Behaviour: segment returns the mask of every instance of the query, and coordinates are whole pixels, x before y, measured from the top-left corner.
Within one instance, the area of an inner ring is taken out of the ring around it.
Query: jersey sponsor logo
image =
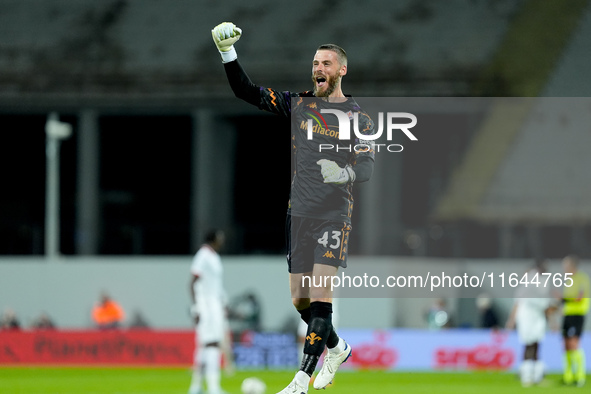
[[[307,336],[306,339],[310,344],[310,345],[314,345],[315,342],[322,340],[322,338],[315,333],[313,332]]]
[[[330,129],[325,119],[319,112],[312,109],[312,106],[316,107],[316,103],[312,102],[311,104],[308,104],[310,111],[304,114],[312,118],[307,120],[307,121],[302,120],[300,123],[300,129],[308,132],[308,139],[311,141],[310,132],[335,138],[339,139],[339,133],[336,129],[336,126],[333,126],[333,129]],[[312,119],[316,122],[312,127]]]
[[[307,115],[316,121],[316,123],[321,129],[323,124],[327,130],[328,126],[326,121],[322,115],[317,111],[313,109],[312,108],[312,104],[315,106],[317,105],[314,101],[313,103],[307,106],[310,108],[310,112],[306,112],[305,115]],[[311,119],[309,119],[307,123],[311,123]],[[309,124],[305,124],[307,130]],[[303,124],[300,124],[300,128],[301,126]],[[307,139],[311,139],[310,137]]]
[[[335,128],[331,129],[327,126],[326,128],[322,126],[322,125],[318,123],[312,126],[312,132],[321,135],[326,135],[326,136],[338,139],[339,137],[339,132],[334,129]],[[308,130],[307,122],[303,120],[302,120],[300,124],[300,129],[304,130],[304,131]]]
[[[335,257],[332,251],[326,251],[322,257],[330,258],[334,259]]]

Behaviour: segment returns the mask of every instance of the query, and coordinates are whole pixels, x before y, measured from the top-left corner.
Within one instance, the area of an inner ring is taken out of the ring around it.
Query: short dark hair
[[[329,44],[331,43],[327,44],[323,44],[318,47],[317,50],[328,50],[332,51],[336,53],[340,64],[343,65],[347,65],[347,55],[344,49],[339,46],[335,44]]]
[[[210,244],[215,242],[221,234],[221,230],[216,229],[212,229],[207,232],[205,236],[205,243]]]

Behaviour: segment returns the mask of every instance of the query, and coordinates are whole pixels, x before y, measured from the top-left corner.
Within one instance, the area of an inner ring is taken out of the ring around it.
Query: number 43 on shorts
[[[349,233],[351,229],[350,225],[346,223],[342,224],[330,223],[329,224],[320,229],[316,234],[318,246],[314,253],[315,263],[331,265],[338,265],[345,268],[348,251],[348,243]]]
[[[318,239],[318,243],[321,244],[324,248],[329,247],[332,249],[337,249],[340,247],[341,243],[341,236],[342,232],[340,231],[332,231],[332,234],[329,240],[329,231],[325,231],[322,236]]]

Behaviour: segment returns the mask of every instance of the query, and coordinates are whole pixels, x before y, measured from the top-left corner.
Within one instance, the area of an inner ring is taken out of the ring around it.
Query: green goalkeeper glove
[[[345,184],[349,182],[354,182],[356,177],[354,171],[351,166],[348,165],[343,168],[339,167],[339,166],[336,162],[325,159],[321,159],[316,163],[321,166],[321,172],[324,179],[324,183],[331,183],[340,185]]]
[[[235,60],[237,57],[233,44],[241,38],[242,30],[230,22],[223,22],[212,29],[212,38],[222,57],[222,61],[225,63]]]

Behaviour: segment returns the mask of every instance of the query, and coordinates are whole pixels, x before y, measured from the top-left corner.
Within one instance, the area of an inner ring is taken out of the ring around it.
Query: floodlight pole
[[[68,138],[71,134],[71,125],[59,121],[58,113],[52,112],[48,117],[45,128],[46,134],[46,184],[45,229],[45,254],[47,259],[51,260],[55,260],[59,257],[60,229],[59,204],[60,206],[60,150],[61,140]]]

